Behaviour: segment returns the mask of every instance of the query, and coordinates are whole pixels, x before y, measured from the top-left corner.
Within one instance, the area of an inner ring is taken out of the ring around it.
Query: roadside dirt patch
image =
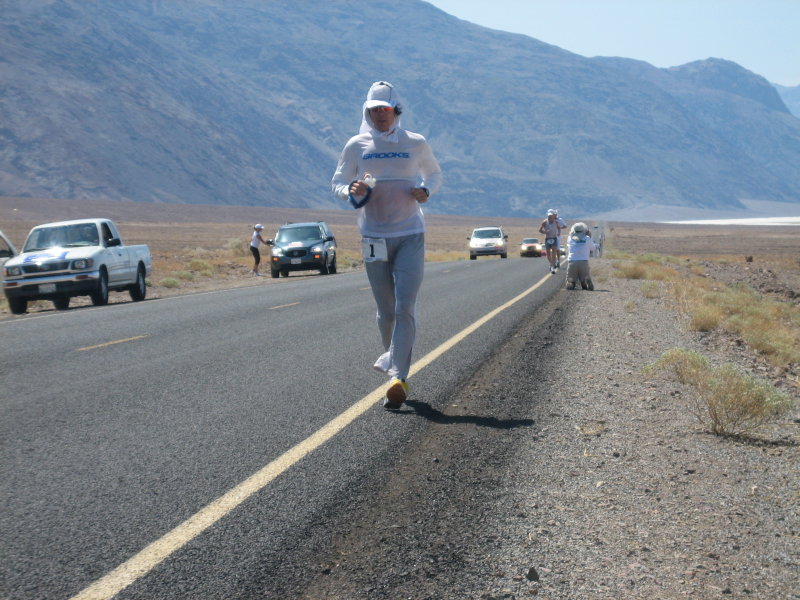
[[[746,372],[751,366],[745,357],[719,352],[701,336],[688,331],[682,318],[670,310],[668,298],[642,298],[636,281],[596,277],[596,292],[562,290],[547,310],[539,311],[451,397],[459,399],[440,406],[408,403],[421,416],[437,414],[424,439],[398,458],[392,476],[336,545],[321,565],[307,565],[315,575],[299,598],[503,599],[535,597],[559,599],[748,598],[795,598],[800,556],[797,545],[800,517],[796,509],[800,482],[800,406],[751,438],[733,439],[710,435],[685,407],[692,390],[670,380],[644,376],[641,370],[672,347],[690,347],[720,362],[734,361]],[[596,264],[598,274],[604,270],[602,258]]]

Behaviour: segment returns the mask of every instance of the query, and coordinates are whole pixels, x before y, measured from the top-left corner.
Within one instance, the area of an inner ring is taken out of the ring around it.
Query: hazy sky
[[[775,83],[788,86],[800,85],[800,0],[427,0],[432,4],[452,15],[490,28],[524,34],[584,56],[619,56],[643,60],[659,67],[674,66],[711,57],[731,60]]]

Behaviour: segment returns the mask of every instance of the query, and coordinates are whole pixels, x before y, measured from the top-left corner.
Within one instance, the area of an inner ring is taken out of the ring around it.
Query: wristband
[[[368,186],[368,190],[365,196],[360,201],[355,198],[352,194],[348,193],[348,199],[352,206],[356,209],[363,207],[369,200],[371,194],[372,188]],[[350,185],[357,182],[359,180],[353,180]]]

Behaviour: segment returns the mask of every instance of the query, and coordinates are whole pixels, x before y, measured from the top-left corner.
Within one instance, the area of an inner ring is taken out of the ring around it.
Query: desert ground
[[[339,271],[361,269],[358,233],[353,212],[258,207],[75,201],[0,197],[0,228],[19,249],[32,226],[46,222],[89,217],[106,217],[115,220],[126,244],[148,244],[153,258],[153,273],[148,280],[148,297],[155,298],[224,288],[281,283],[268,277],[254,278],[251,274],[252,259],[247,247],[253,224],[259,222],[265,224],[265,237],[272,237],[280,225],[289,222],[325,220],[333,229],[339,248]],[[613,222],[602,223],[588,219],[588,224],[605,227],[607,248],[635,254],[653,253],[706,261],[720,278],[726,281],[745,281],[759,290],[792,296],[800,291],[800,226],[742,226],[688,225]],[[427,215],[427,260],[467,260],[466,241],[473,228],[488,225],[502,225],[509,235],[509,259],[519,259],[517,246],[523,237],[538,236],[539,219],[471,217],[473,216]],[[53,311],[50,302],[37,302],[30,305],[29,312]],[[111,293],[110,302],[128,302],[127,294]],[[3,299],[0,303],[0,317],[11,316]],[[290,277],[316,277],[316,272],[295,272]],[[73,299],[72,306],[88,303],[88,298]],[[563,215],[571,223],[582,218]],[[478,260],[499,260],[495,256]]]

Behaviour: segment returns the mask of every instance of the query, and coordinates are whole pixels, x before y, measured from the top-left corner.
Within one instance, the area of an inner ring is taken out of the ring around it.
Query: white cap
[[[364,105],[365,109],[369,109],[382,106],[395,108],[398,103],[398,98],[393,86],[389,83],[384,81],[380,81],[372,84],[369,90],[366,101]]]
[[[584,232],[587,230],[587,226],[583,223],[579,222],[574,224],[572,228],[574,233],[579,233]]]
[[[547,212],[547,216],[554,215],[556,214],[556,211],[552,209],[549,209]]]
[[[264,228],[262,224],[256,224],[253,229],[260,230]]]

